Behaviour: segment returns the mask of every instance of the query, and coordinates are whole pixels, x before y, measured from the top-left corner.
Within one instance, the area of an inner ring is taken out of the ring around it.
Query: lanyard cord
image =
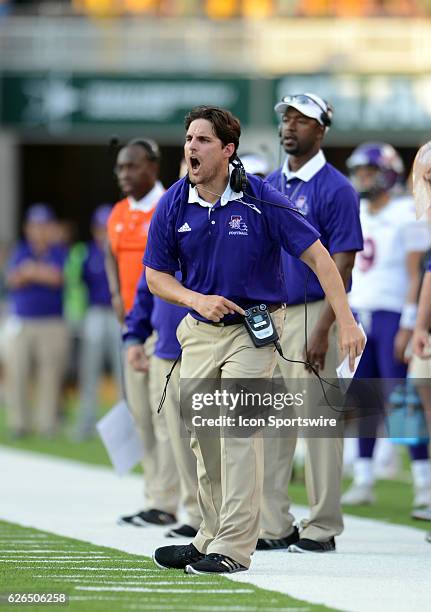
[[[159,414],[162,408],[166,398],[168,385],[173,372],[182,355],[182,351],[180,351],[179,355],[178,355],[173,364],[170,370],[166,376],[166,380],[161,398],[159,404],[157,411],[157,414]]]

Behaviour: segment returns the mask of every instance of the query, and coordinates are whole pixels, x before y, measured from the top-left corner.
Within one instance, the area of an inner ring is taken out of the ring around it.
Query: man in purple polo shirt
[[[326,161],[321,148],[322,139],[331,125],[332,111],[331,106],[314,93],[284,97],[275,107],[275,111],[281,114],[280,139],[287,156],[283,166],[267,177],[267,181],[282,193],[287,194],[295,206],[319,233],[321,241],[328,250],[337,267],[345,285],[349,285],[356,252],[362,249],[363,245],[359,214],[358,197],[347,178]],[[293,526],[294,518],[290,513],[290,502],[287,494],[297,439],[293,436],[288,438],[265,439],[265,478],[261,530],[257,548],[262,550],[287,548],[292,552],[323,552],[335,550],[335,536],[343,531],[343,521],[340,501],[341,493],[343,442],[341,438],[309,438],[304,440],[306,449],[305,464],[306,487],[311,512],[299,536],[297,528]],[[303,262],[283,250],[283,262],[288,300],[286,321],[281,341],[284,354],[293,360],[304,360],[305,323],[304,288],[307,287],[307,310],[309,335],[307,345],[307,360],[316,367],[324,378],[336,379],[337,351],[335,316],[319,280]],[[302,364],[284,362],[280,359],[278,364],[284,380],[314,377]]]
[[[88,306],[83,323],[81,348],[79,362],[79,383],[80,387],[79,412],[76,435],[77,439],[84,439],[94,435],[97,416],[98,403],[97,392],[106,358],[116,379],[118,389],[121,389],[121,338],[117,320],[111,302],[111,297],[105,267],[105,251],[107,222],[112,210],[111,205],[100,205],[94,212],[91,219],[91,231],[93,238],[86,246],[86,252],[82,266],[82,278],[87,289]]]
[[[340,345],[349,358],[352,369],[355,356],[362,352],[364,341],[348,306],[342,281],[333,261],[318,239],[319,234],[301,215],[291,209],[291,201],[258,177],[246,175],[247,183],[241,180],[236,154],[241,131],[239,122],[228,110],[212,107],[197,107],[188,114],[185,121],[186,131],[185,154],[189,176],[175,183],[161,198],[152,221],[144,260],[149,288],[155,294],[170,302],[187,307],[190,311],[178,328],[177,335],[183,350],[180,376],[184,379],[223,379],[246,378],[258,379],[271,377],[275,366],[275,353],[272,344],[256,349],[243,323],[246,307],[264,302],[272,314],[275,326],[282,332],[285,310],[281,307],[287,298],[281,259],[282,247],[294,257],[299,257],[315,271],[336,314],[339,325]],[[203,519],[199,531],[191,545],[158,548],[153,559],[159,567],[183,569],[190,574],[229,573],[247,570],[258,539],[263,478],[263,439],[254,435],[244,438],[202,436],[198,430],[192,434],[191,446],[197,458],[199,487],[198,497]],[[179,267],[184,277],[181,284],[174,276]]]
[[[146,523],[148,515],[160,513],[159,508],[164,508],[174,516],[177,512],[179,499],[179,484],[181,491],[181,502],[186,514],[186,522],[166,532],[168,537],[194,537],[202,520],[197,501],[197,481],[196,460],[190,448],[190,436],[180,418],[179,399],[179,363],[173,370],[166,391],[166,396],[161,413],[156,413],[167,377],[182,351],[176,336],[177,327],[187,313],[187,309],[173,305],[151,294],[144,273],[139,282],[133,307],[126,317],[126,330],[123,337],[128,363],[138,372],[149,372],[150,403],[153,414],[153,425],[158,445],[154,478],[146,484],[152,489],[146,492],[148,499],[158,500],[158,508],[150,508],[129,517],[123,517],[122,521],[138,526]],[[157,337],[153,353],[150,358],[146,353],[144,344],[154,330]]]
[[[25,239],[18,244],[11,256],[6,273],[6,283],[10,308],[10,316],[7,326],[6,369],[7,411],[9,428],[13,435],[20,436],[27,434],[34,428],[39,434],[50,437],[55,433],[58,423],[59,400],[67,353],[67,329],[62,317],[63,269],[67,250],[51,243],[51,234],[54,215],[51,209],[43,203],[29,207],[25,218],[24,233]],[[32,366],[35,366],[36,400],[34,419],[29,409],[28,394],[28,384],[31,378]]]

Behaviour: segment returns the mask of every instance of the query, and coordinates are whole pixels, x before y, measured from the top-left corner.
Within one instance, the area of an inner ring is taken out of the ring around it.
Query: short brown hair
[[[217,107],[205,106],[199,106],[192,109],[185,117],[185,127],[186,131],[194,120],[201,119],[207,120],[212,124],[214,132],[225,146],[230,143],[233,143],[235,147],[235,152],[231,159],[235,156],[238,148],[241,131],[240,121],[228,110]]]

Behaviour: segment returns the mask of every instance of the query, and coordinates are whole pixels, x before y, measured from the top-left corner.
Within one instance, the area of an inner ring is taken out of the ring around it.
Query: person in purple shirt
[[[87,290],[88,304],[83,323],[79,362],[79,394],[78,417],[75,436],[78,441],[91,437],[95,434],[95,424],[97,419],[98,399],[98,389],[105,362],[109,364],[116,380],[118,390],[121,390],[121,333],[111,303],[111,299],[104,261],[105,256],[106,228],[111,209],[111,205],[100,205],[94,212],[91,219],[91,231],[93,238],[86,246],[86,253],[82,266],[82,278]]]
[[[6,327],[6,394],[8,425],[12,435],[18,437],[28,434],[34,429],[40,435],[52,437],[57,429],[60,394],[66,362],[68,343],[67,329],[63,317],[62,291],[63,287],[63,269],[67,253],[65,249],[51,243],[51,227],[55,217],[50,207],[44,204],[35,204],[27,210],[24,226],[24,240],[18,243],[10,258],[6,273],[6,283],[10,315]],[[29,396],[29,381],[35,380],[36,395],[34,411],[30,409]]]
[[[178,475],[181,492],[181,502],[186,514],[185,523],[173,528],[167,533],[167,537],[194,537],[202,520],[197,501],[197,481],[196,460],[190,448],[190,436],[180,418],[179,395],[179,364],[174,366],[181,353],[181,348],[176,336],[177,327],[187,313],[186,309],[168,303],[156,296],[152,297],[143,273],[139,282],[133,307],[126,317],[125,323],[126,327],[123,337],[127,361],[138,371],[149,371],[149,387],[154,429],[159,446],[157,472],[153,483],[160,489],[153,497],[160,500],[164,496],[165,508],[171,504],[172,515],[176,514],[179,499],[178,490]],[[123,522],[139,526],[146,523],[152,523],[151,514],[160,513],[160,509],[150,508],[129,517],[123,517]],[[156,334],[156,341],[153,354],[149,357],[146,353],[144,344],[154,330]],[[156,414],[167,376],[173,367],[162,411]]]
[[[178,327],[177,336],[182,347],[181,379],[271,378],[276,362],[273,344],[256,349],[244,325],[245,308],[265,302],[279,332],[282,331],[287,294],[281,259],[282,247],[294,257],[300,258],[315,271],[338,318],[341,350],[348,355],[352,369],[355,356],[362,352],[364,341],[348,306],[343,283],[333,261],[318,239],[319,234],[292,206],[290,200],[260,178],[245,173],[237,157],[241,129],[239,121],[228,110],[212,107],[196,107],[185,119],[186,139],[184,149],[189,175],[176,183],[162,196],[151,223],[144,261],[150,291],[161,298],[187,308],[189,312]],[[229,573],[247,570],[258,539],[263,478],[263,439],[254,435],[244,438],[201,435],[198,427],[192,435],[191,446],[197,458],[199,486],[198,497],[203,519],[193,544],[158,548],[153,557],[158,567],[182,569],[191,574]],[[182,271],[182,282],[174,278],[177,269]]]
[[[282,166],[267,177],[267,181],[282,193],[287,195],[306,220],[319,232],[321,241],[328,250],[346,286],[349,287],[356,252],[363,249],[358,197],[347,178],[327,162],[321,148],[322,141],[331,124],[333,111],[329,104],[314,93],[285,96],[274,108],[281,116],[279,135],[286,157]],[[326,552],[336,550],[334,537],[343,531],[341,497],[343,442],[341,438],[304,437],[306,485],[310,508],[310,518],[303,522],[300,536],[294,524],[294,518],[290,511],[290,501],[287,494],[297,439],[293,436],[286,439],[265,439],[265,477],[261,532],[257,547],[264,550],[285,548],[292,552]],[[305,319],[304,296],[306,286],[308,324],[307,359],[325,378],[336,379],[336,367],[341,360],[337,354],[335,315],[318,279],[305,264],[283,250],[283,264],[288,300],[286,322],[281,340],[283,351],[293,360],[303,360],[305,353]],[[280,359],[278,364],[285,381],[314,377],[301,363],[286,363]]]

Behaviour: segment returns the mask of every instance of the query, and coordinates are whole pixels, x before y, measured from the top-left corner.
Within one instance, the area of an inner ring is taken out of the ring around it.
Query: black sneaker
[[[153,555],[153,561],[159,568],[166,569],[184,569],[188,564],[195,563],[204,558],[204,555],[195,548],[193,544],[189,544],[187,545],[176,545],[161,547],[156,550]]]
[[[247,570],[247,568],[227,556],[216,553],[210,553],[198,561],[190,564],[185,567],[185,573],[192,574],[211,574],[230,573],[234,573]]]
[[[305,538],[300,538],[297,543],[290,545],[288,551],[295,553],[317,553],[334,552],[336,551],[336,547],[334,538],[333,537],[328,540],[321,542]]]
[[[299,538],[299,533],[297,527],[294,527],[293,532],[287,536],[283,538],[275,539],[269,539],[259,538],[256,546],[256,550],[269,550],[284,549],[289,548],[289,546],[298,542]]]
[[[176,519],[175,515],[156,509],[152,509],[139,512],[133,515],[120,517],[117,522],[121,525],[126,524],[130,524],[139,527],[147,525],[153,525],[164,526],[176,523]]]
[[[172,529],[165,534],[165,537],[174,538],[182,537],[193,538],[197,535],[197,530],[186,524],[180,526]]]

